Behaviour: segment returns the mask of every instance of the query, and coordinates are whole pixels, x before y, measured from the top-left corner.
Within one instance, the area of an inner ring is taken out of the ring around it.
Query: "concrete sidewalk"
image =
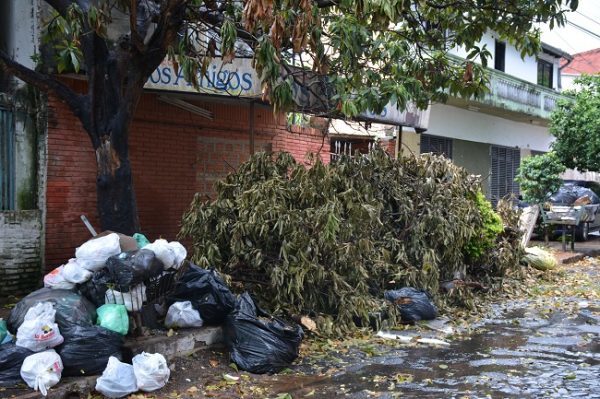
[[[567,245],[567,251],[562,251],[562,240],[554,241],[550,240],[547,245],[544,241],[532,240],[529,242],[528,246],[535,246],[548,247],[552,249],[559,263],[567,264],[576,262],[586,257],[591,257],[600,256],[600,236],[596,235],[590,235],[590,239],[584,242],[575,242],[575,251],[570,251]]]

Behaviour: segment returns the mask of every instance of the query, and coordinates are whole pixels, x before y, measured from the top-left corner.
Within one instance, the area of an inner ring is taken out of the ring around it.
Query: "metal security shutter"
[[[11,110],[0,106],[0,210],[12,210],[15,206],[15,160],[14,156],[15,146],[15,138],[13,114]]]
[[[499,200],[510,194],[519,195],[520,191],[519,186],[515,179],[520,162],[520,150],[514,148],[495,146],[491,146],[491,177],[490,188],[491,200],[495,207]]]
[[[423,134],[421,135],[420,146],[421,154],[428,153],[432,153],[438,155],[442,155],[449,159],[452,159],[452,148],[453,140],[448,138]]]

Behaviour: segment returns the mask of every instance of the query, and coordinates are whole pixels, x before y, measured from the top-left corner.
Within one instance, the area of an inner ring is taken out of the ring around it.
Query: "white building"
[[[500,41],[494,33],[489,33],[482,39],[493,56],[489,63],[490,92],[480,99],[470,99],[451,97],[446,104],[432,104],[427,132],[420,134],[412,129],[403,129],[400,136],[402,153],[442,153],[474,174],[482,176],[482,189],[487,196],[494,201],[510,193],[518,194],[519,190],[514,178],[521,159],[532,154],[548,151],[552,138],[547,127],[548,118],[560,96],[560,58],[570,59],[570,55],[559,49],[543,44],[541,52],[536,56],[528,56],[522,59],[518,51],[510,44]],[[342,142],[342,148],[350,142],[360,145],[357,137],[351,135],[351,129],[337,123],[331,131],[332,143]],[[368,133],[375,137],[384,138],[397,132],[374,125]],[[466,53],[460,49],[452,51],[454,56],[465,57]],[[332,144],[333,152],[337,149]]]

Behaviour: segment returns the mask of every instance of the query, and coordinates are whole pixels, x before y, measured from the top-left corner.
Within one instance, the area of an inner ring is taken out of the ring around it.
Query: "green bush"
[[[475,197],[475,202],[481,216],[481,223],[476,229],[476,233],[466,246],[465,251],[468,261],[471,263],[479,261],[488,251],[494,247],[497,237],[503,230],[503,225],[502,220],[498,214],[494,211],[490,202],[485,197],[480,190]]]
[[[531,156],[522,161],[515,179],[519,184],[524,200],[533,204],[541,204],[545,202],[550,195],[558,190],[562,183],[560,176],[566,169],[554,152],[549,152],[542,155]]]

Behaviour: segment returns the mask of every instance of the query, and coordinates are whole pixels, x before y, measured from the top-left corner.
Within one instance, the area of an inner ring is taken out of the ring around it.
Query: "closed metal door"
[[[520,149],[514,148],[495,146],[491,146],[491,180],[490,185],[491,197],[491,201],[495,206],[499,200],[510,194],[519,195],[520,191],[518,183],[514,180],[520,165]]]
[[[5,107],[0,106],[0,210],[13,210],[15,207],[15,140],[14,117],[12,110]]]

